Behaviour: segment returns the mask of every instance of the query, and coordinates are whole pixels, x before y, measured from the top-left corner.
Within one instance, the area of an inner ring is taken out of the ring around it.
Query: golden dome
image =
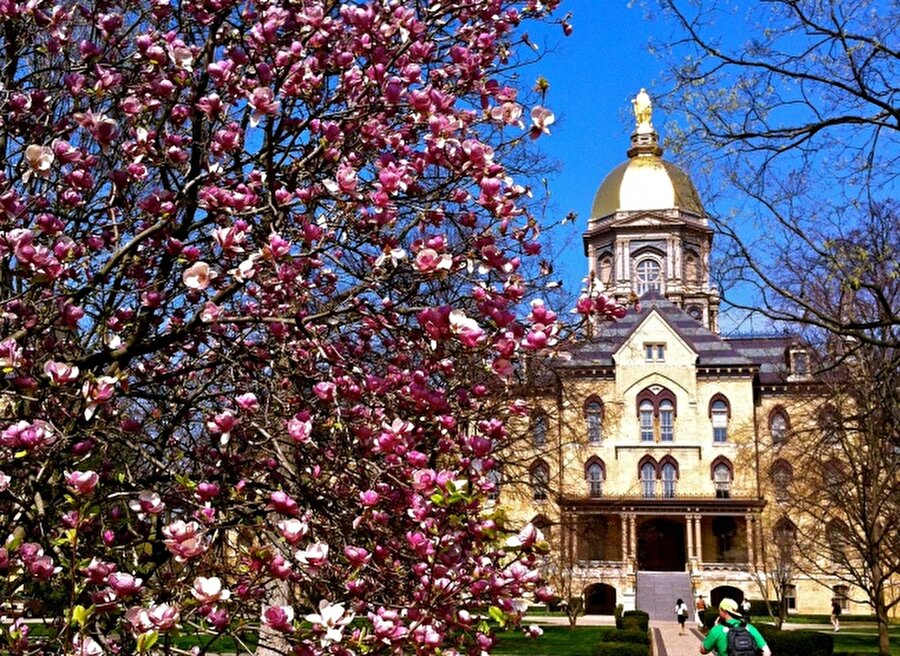
[[[619,211],[663,210],[677,208],[699,216],[704,216],[705,212],[693,183],[685,172],[673,164],[652,153],[636,153],[635,155],[609,173],[601,184],[595,196],[591,212],[591,218],[601,218],[609,216]]]
[[[652,125],[652,100],[643,88],[632,102],[635,118],[635,129],[631,137],[631,147],[627,153],[630,159],[617,167],[604,179],[596,193],[590,217],[594,219],[607,217],[618,211],[634,211],[680,209],[701,217],[705,214],[697,192],[687,174],[679,168],[661,158],[662,151],[658,142],[658,135]]]

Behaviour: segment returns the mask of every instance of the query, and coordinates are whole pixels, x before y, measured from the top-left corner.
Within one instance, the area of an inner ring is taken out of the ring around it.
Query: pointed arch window
[[[538,411],[532,418],[532,438],[533,446],[538,447],[546,446],[547,442],[548,426],[549,423],[547,415],[542,411]]]
[[[714,443],[726,443],[728,436],[728,428],[730,416],[730,406],[726,397],[721,394],[715,394],[710,402],[709,409],[709,414],[713,430],[713,439]]]
[[[587,432],[588,442],[594,444],[599,444],[602,440],[603,405],[599,399],[591,398],[585,405],[585,417],[587,425]]]
[[[643,460],[639,467],[639,475],[641,483],[642,496],[645,498],[654,498],[656,494],[657,464],[652,458],[648,457]]]
[[[818,412],[818,424],[821,434],[822,441],[825,446],[838,446],[841,442],[841,421],[840,416],[835,406],[827,405]]]
[[[662,268],[660,262],[653,258],[648,257],[638,261],[635,267],[636,287],[636,292],[639,297],[649,292],[661,293],[662,289]]]
[[[787,442],[789,427],[789,421],[787,413],[782,408],[777,408],[770,414],[769,421],[769,429],[771,440],[773,445],[783,444]]]
[[[636,397],[638,415],[640,427],[640,438],[642,442],[670,442],[674,441],[674,431],[677,412],[676,399],[675,395],[669,390],[660,386],[652,386],[641,391]]]
[[[714,484],[716,498],[723,499],[730,498],[733,478],[733,467],[730,461],[722,456],[720,456],[713,461],[711,468],[711,473]]]
[[[839,519],[833,519],[828,524],[826,528],[826,537],[828,544],[832,563],[839,565],[846,563],[846,556],[849,543],[849,530],[846,524]]]
[[[659,462],[659,473],[662,484],[662,494],[663,498],[675,498],[677,489],[677,482],[679,474],[678,463],[673,457],[667,455]]]
[[[499,498],[502,479],[499,469],[493,468],[487,474],[487,479],[490,483],[490,487],[488,491],[488,499],[495,500]]]
[[[600,257],[599,262],[599,278],[604,287],[609,286],[612,281],[613,259],[611,255],[605,254]]]
[[[538,460],[530,467],[530,480],[533,500],[542,501],[547,499],[549,495],[549,485],[550,477],[549,466],[542,460]]]
[[[787,501],[790,495],[789,488],[793,481],[793,470],[791,465],[783,459],[779,459],[772,464],[771,475],[776,501]]]
[[[587,462],[585,469],[585,473],[588,489],[588,493],[591,498],[600,498],[602,495],[602,487],[605,476],[605,467],[601,460],[593,458]]]
[[[652,400],[645,400],[640,403],[639,409],[640,425],[640,436],[642,442],[654,442],[654,406]]]
[[[775,527],[774,534],[775,543],[779,551],[779,554],[782,560],[790,560],[796,540],[797,527],[789,518],[783,517],[778,522]]]

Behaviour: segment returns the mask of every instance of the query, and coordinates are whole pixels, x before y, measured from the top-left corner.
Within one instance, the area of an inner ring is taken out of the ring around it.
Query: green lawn
[[[544,634],[536,639],[530,638],[519,632],[511,632],[499,633],[499,642],[493,653],[499,656],[590,656],[593,647],[598,640],[598,632],[600,627],[591,626],[587,627],[543,626]]]

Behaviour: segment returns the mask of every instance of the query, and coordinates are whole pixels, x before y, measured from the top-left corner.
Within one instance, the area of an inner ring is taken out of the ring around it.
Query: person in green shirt
[[[704,655],[714,651],[719,656],[728,656],[728,631],[745,623],[739,611],[737,602],[729,598],[721,599],[718,607],[719,613],[719,620],[706,637],[700,647],[700,654]],[[746,628],[753,638],[761,656],[771,656],[771,651],[761,634],[755,627],[747,623]]]

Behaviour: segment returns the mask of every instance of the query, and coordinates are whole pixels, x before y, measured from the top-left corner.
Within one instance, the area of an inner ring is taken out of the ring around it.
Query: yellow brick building
[[[791,529],[780,504],[793,472],[781,452],[790,431],[809,423],[806,409],[812,389],[807,351],[789,336],[724,338],[718,331],[719,294],[710,282],[708,264],[713,238],[706,213],[691,180],[681,169],[663,159],[658,136],[650,121],[649,100],[643,92],[635,101],[637,122],[626,161],[608,174],[597,191],[583,242],[593,287],[622,301],[637,294],[641,306],[616,323],[599,325],[594,337],[554,355],[535,376],[533,413],[521,430],[527,439],[499,478],[498,502],[515,520],[535,521],[546,533],[554,553],[548,573],[567,595],[583,598],[587,612],[610,613],[619,602],[626,610],[652,603],[653,575],[662,572],[675,574],[672,598],[664,598],[664,608],[673,607],[675,595],[716,603],[723,596],[761,600],[770,580],[774,533]],[[812,579],[795,572],[788,589],[787,606],[799,612],[828,613],[834,596],[840,598],[847,612],[869,612],[846,598],[859,596],[825,576]]]

